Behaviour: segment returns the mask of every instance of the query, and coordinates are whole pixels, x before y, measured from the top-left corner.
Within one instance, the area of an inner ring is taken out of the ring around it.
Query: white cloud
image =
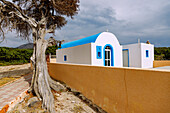
[[[0,47],[17,47],[21,45],[30,42],[28,40],[22,39],[19,37],[13,32],[8,32],[8,35],[7,33],[6,37],[4,41],[0,43]]]
[[[170,10],[170,1],[168,0],[92,0],[80,0],[80,11],[78,15],[74,17],[74,20],[68,19],[68,24],[60,30],[57,30],[56,35],[56,39],[70,41],[77,39],[78,39],[100,32],[106,31],[106,29],[109,29],[109,31],[115,34],[122,45],[123,44],[132,43],[137,42],[137,38],[141,38],[141,41],[146,42],[144,41],[149,40],[157,46],[170,46]],[[20,44],[17,38],[17,40],[15,45]],[[46,35],[46,37],[50,37],[52,35]],[[15,47],[14,44],[10,44]]]

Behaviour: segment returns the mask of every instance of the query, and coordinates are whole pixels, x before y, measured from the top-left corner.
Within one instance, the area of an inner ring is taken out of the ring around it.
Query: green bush
[[[47,54],[51,53],[51,55],[56,55],[56,49],[58,49],[58,47],[56,46],[52,46],[47,48],[46,53]]]
[[[0,47],[0,63],[1,67],[3,65],[7,65],[20,64],[29,63],[30,61],[30,57],[32,56],[33,50],[31,49],[22,49],[12,48],[4,47]]]
[[[155,47],[154,50],[154,54],[155,60],[170,60],[170,47]]]
[[[13,65],[28,63],[30,62],[30,57],[32,56],[33,50],[31,49],[20,49],[14,48],[4,47],[0,47],[0,66]],[[56,49],[59,47],[55,46],[50,46],[52,47],[48,47],[46,51],[46,54],[52,53],[50,54],[54,55],[56,54]]]

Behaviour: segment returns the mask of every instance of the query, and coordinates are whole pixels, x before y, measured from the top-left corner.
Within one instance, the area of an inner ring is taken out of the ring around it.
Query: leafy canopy
[[[0,35],[4,37],[6,32],[15,29],[17,33],[20,37],[24,37],[24,38],[28,39],[31,33],[32,33],[32,29],[33,27],[37,28],[42,25],[38,23],[44,19],[45,19],[46,23],[45,28],[50,31],[47,33],[54,33],[56,28],[60,28],[59,29],[64,26],[67,22],[65,18],[65,17],[69,17],[73,18],[74,15],[78,13],[79,1],[80,0],[13,0],[12,2],[9,0],[0,0],[0,20],[1,18],[0,25]],[[34,26],[37,25],[39,26]]]

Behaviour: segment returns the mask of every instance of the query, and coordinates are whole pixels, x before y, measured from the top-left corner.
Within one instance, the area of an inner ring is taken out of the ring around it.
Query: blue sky
[[[78,15],[74,16],[74,20],[68,19],[68,24],[60,30],[56,30],[55,38],[58,40],[63,40],[63,39],[67,42],[78,39],[101,32],[108,30],[114,34],[115,34],[121,45],[125,44],[136,43],[139,37],[142,43],[148,40],[157,47],[163,46],[170,47],[170,0],[92,0],[80,0],[80,10]],[[6,40],[0,44],[0,46],[15,47],[28,42],[17,37],[14,32],[12,33],[8,33]],[[46,34],[46,39],[52,35]]]

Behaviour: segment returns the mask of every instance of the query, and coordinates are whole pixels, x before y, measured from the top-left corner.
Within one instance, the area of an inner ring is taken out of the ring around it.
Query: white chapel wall
[[[129,67],[141,67],[141,44],[139,43],[135,43],[137,44],[123,45],[123,49],[128,49],[129,53]]]
[[[60,49],[56,51],[56,62],[61,63],[66,63],[81,64],[86,64],[90,65],[91,63],[91,44],[83,44],[85,45],[81,45],[73,47],[68,48]],[[66,55],[67,59],[67,61],[64,61],[64,55]]]
[[[142,56],[141,54],[142,60],[141,62],[142,66],[141,68],[153,68],[154,54],[154,45],[150,44],[141,43],[141,52]],[[148,50],[148,57],[146,57],[146,50]]]
[[[110,44],[113,47],[114,51],[114,67],[122,67],[123,63],[122,65],[123,61],[122,63],[122,46],[120,46],[119,42],[114,34],[108,32],[105,32],[101,33],[95,42],[96,43],[92,43],[92,48],[91,46],[92,52],[91,50],[92,58],[92,65],[104,66],[104,58],[103,60],[104,56],[103,57],[104,53],[103,55],[104,50],[103,52],[104,47],[106,44]],[[102,59],[97,59],[96,52],[96,46],[102,46]]]
[[[153,68],[154,54],[154,46],[151,44],[140,43],[136,43],[136,44],[123,45],[123,49],[128,49],[129,53],[129,67],[133,67],[146,68]],[[149,57],[146,57],[146,50],[148,50]]]

